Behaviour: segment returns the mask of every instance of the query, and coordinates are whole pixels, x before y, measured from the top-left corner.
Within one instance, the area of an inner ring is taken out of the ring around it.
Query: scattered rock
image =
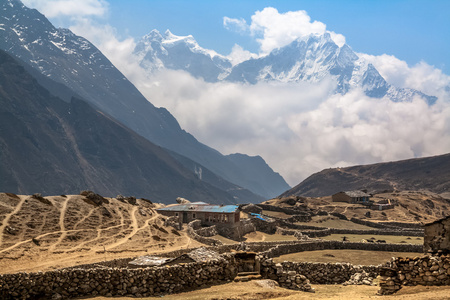
[[[179,204],[189,204],[192,202],[184,198],[180,197],[178,197],[177,199],[176,197],[176,202]]]

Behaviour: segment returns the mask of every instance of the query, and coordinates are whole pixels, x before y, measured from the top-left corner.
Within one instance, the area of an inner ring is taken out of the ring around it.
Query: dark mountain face
[[[366,189],[370,191],[393,190],[428,190],[437,193],[445,193],[450,191],[450,154],[447,154],[438,156],[405,160],[394,162],[339,168],[327,169],[312,175],[296,186],[282,194],[281,196],[286,196],[293,195],[314,197],[327,196],[341,191]]]
[[[180,164],[162,148],[151,143],[108,116],[94,109],[85,102],[74,98],[69,104],[52,95],[44,88],[21,66],[5,52],[0,52],[0,190],[22,194],[30,194],[38,192],[46,194],[78,193],[82,190],[89,189],[106,196],[114,196],[118,194],[133,195],[167,203],[172,202],[178,196],[214,203],[236,203],[231,195],[200,180],[191,172]]]
[[[53,94],[59,95],[67,101],[72,96],[79,96],[103,112],[111,116],[140,135],[152,142],[186,157],[204,166],[224,179],[247,189],[266,198],[269,198],[277,194],[266,194],[262,191],[256,189],[248,171],[235,164],[217,151],[197,141],[193,136],[181,129],[177,121],[166,109],[154,107],[111,63],[95,46],[83,38],[75,35],[67,29],[57,29],[38,11],[26,8],[19,0],[5,0],[0,3],[1,16],[0,14],[0,48],[17,57],[52,81],[39,78],[39,82]],[[265,182],[264,185],[270,186],[272,182]],[[73,91],[71,95],[66,91]],[[65,90],[62,85],[69,88]]]

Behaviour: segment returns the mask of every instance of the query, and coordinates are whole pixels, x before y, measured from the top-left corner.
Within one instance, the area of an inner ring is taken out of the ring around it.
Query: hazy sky
[[[379,0],[349,1],[324,0],[304,1],[227,1],[67,0],[23,0],[26,5],[37,8],[57,26],[67,27],[94,43],[154,105],[165,107],[176,117],[181,126],[202,142],[226,154],[237,152],[261,156],[292,185],[325,168],[374,163],[442,154],[450,152],[450,19],[450,1]],[[174,35],[193,35],[201,46],[227,56],[233,49],[233,57],[241,58],[251,53],[262,54],[312,32],[331,32],[334,41],[349,44],[353,50],[373,64],[388,83],[400,88],[413,88],[438,98],[436,104],[429,106],[420,97],[404,103],[396,103],[386,98],[376,99],[370,98],[357,88],[344,95],[334,94],[335,82],[330,78],[318,83],[303,83],[278,84],[263,82],[254,85],[224,82],[208,83],[180,71],[167,70],[148,76],[142,69],[133,53],[137,40],[154,29],[164,32],[168,28]]]

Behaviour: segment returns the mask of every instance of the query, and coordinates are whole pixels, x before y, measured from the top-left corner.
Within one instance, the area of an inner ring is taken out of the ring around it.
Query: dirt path
[[[125,243],[132,237],[136,234],[139,229],[138,226],[138,222],[136,217],[135,214],[139,208],[136,206],[132,208],[132,210],[130,212],[131,221],[132,221],[130,226],[132,229],[132,231],[128,234],[118,241],[105,247],[106,250],[109,250]],[[122,217],[122,224],[123,222],[123,215]]]
[[[6,226],[8,226],[9,222],[9,221],[13,215],[17,214],[21,209],[27,197],[28,196],[20,196],[20,200],[12,212],[6,215],[2,222],[2,224],[0,227],[0,248],[3,244],[3,237]]]
[[[67,197],[63,203],[61,208],[60,211],[59,223],[60,229],[61,234],[57,241],[50,246],[48,250],[50,252],[54,252],[56,247],[60,244],[67,235],[67,230],[66,232],[64,221],[68,203],[71,198],[72,197]]]

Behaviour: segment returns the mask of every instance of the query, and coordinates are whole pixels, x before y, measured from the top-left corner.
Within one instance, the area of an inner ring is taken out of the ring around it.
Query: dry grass
[[[293,236],[277,234],[267,234],[262,232],[256,231],[257,232],[252,232],[245,235],[244,234],[243,240],[247,242],[252,242],[271,241],[269,242],[278,241],[297,241],[297,239]],[[214,235],[216,236],[211,237],[220,241],[225,244],[234,244],[239,243],[239,242],[226,238],[220,235]]]
[[[278,212],[274,211],[263,210],[262,213],[264,215],[266,215],[270,217],[276,217],[285,219],[291,217],[293,217],[292,216],[282,212]]]
[[[275,262],[291,261],[294,262],[308,262],[331,263],[348,263],[356,265],[375,265],[382,264],[388,261],[393,257],[407,257],[422,256],[424,253],[399,252],[377,251],[349,250],[320,250],[316,251],[309,251],[294,253],[283,255],[274,259]]]
[[[345,220],[342,220],[336,217],[332,216],[314,216],[310,222],[300,222],[294,223],[300,225],[305,225],[321,227],[336,228],[343,229],[347,229],[370,230],[374,230],[374,228],[349,221]]]
[[[419,244],[423,244],[423,237],[405,236],[380,235],[368,235],[346,234],[332,234],[328,236],[322,237],[320,239],[329,240],[337,240],[342,241],[344,236],[347,237],[348,241],[353,242],[360,242],[363,240],[367,240],[375,238],[375,240],[384,240],[388,243],[404,243]]]

